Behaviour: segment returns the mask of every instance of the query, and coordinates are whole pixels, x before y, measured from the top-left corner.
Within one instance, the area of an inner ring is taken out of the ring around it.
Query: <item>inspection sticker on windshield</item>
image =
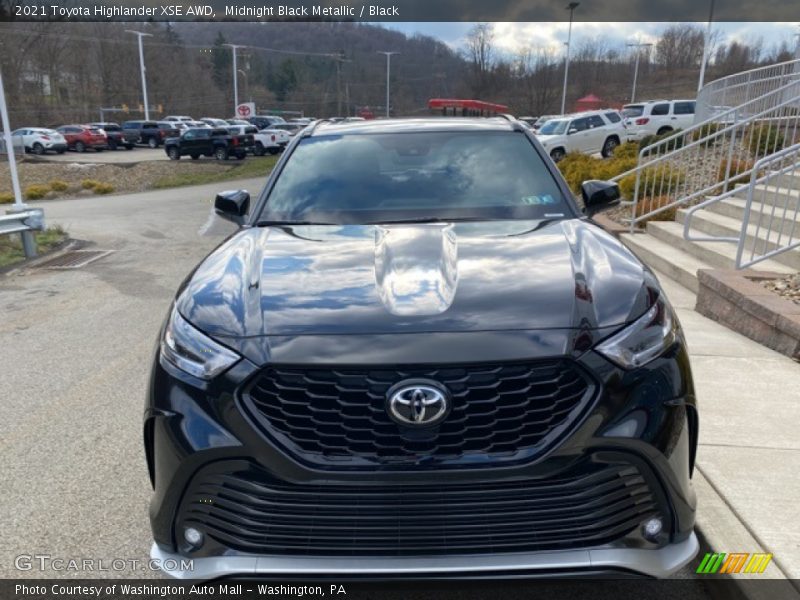
[[[557,200],[551,195],[547,194],[542,196],[523,196],[521,199],[524,204],[529,205],[541,205],[556,204]]]

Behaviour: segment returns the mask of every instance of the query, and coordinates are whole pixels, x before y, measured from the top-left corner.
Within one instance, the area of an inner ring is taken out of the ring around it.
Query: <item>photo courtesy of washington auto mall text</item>
[[[0,497],[0,600],[258,600],[269,599],[444,600],[800,600],[800,9],[793,0],[0,0]]]

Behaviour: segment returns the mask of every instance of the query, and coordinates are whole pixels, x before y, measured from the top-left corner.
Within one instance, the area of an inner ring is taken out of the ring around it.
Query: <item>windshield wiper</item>
[[[257,222],[256,226],[260,227],[273,226],[277,227],[286,226],[300,226],[309,225],[328,226],[339,225],[335,223],[311,221],[293,220],[286,221],[278,220],[263,220]]]
[[[388,220],[382,220],[367,222],[363,224],[368,225],[399,224],[441,223],[460,222],[473,222],[497,220],[498,219],[494,219],[479,217],[458,217],[454,218],[434,217],[422,217],[418,218],[412,218]]]

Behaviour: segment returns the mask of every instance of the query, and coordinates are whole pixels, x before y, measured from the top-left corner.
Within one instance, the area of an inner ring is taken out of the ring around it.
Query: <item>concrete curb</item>
[[[756,537],[750,531],[702,472],[702,468],[698,466],[693,477],[693,484],[698,497],[698,512],[696,525],[699,535],[712,552],[743,552],[758,553],[769,552],[768,548]],[[763,575],[741,574],[730,576],[708,576],[707,580],[709,587],[716,598],[728,600],[735,600],[732,592],[746,600],[780,600],[792,598],[800,598],[800,594],[782,568],[780,557],[773,557],[772,561]],[[765,585],[765,579],[770,580],[769,585]]]

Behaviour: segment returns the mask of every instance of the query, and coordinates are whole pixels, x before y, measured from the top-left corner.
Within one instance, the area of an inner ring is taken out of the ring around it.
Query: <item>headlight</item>
[[[677,334],[677,322],[672,313],[671,307],[661,295],[651,308],[641,317],[633,323],[597,346],[596,350],[618,365],[626,369],[630,369],[642,366],[666,351],[675,342]]]
[[[240,356],[229,349],[219,344],[195,328],[179,314],[177,308],[173,308],[160,345],[162,357],[178,368],[200,379],[208,380],[228,369],[240,360]]]

